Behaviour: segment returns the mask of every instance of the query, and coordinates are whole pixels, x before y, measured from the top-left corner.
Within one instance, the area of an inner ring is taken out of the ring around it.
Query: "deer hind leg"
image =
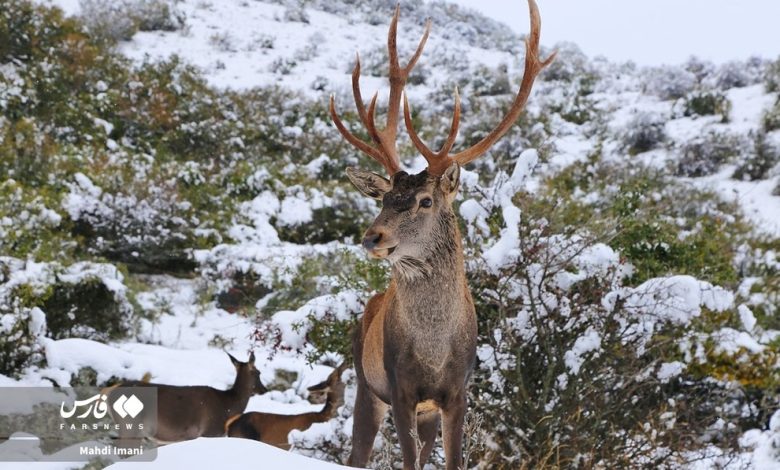
[[[348,466],[365,468],[371,455],[375,438],[383,421],[388,406],[377,398],[368,388],[364,382],[359,380],[353,417],[352,450],[347,463]]]
[[[462,446],[464,419],[467,406],[465,395],[465,390],[448,402],[446,407],[442,408],[443,421],[442,428],[443,441],[445,453],[446,465],[446,470],[458,470],[463,468]]]
[[[422,448],[420,452],[420,467],[424,466],[428,461],[433,450],[438,432],[440,421],[440,415],[438,410],[424,413],[417,416],[417,433],[422,444]]]

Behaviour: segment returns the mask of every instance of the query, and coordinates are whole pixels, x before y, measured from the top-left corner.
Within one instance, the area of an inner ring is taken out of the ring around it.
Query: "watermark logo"
[[[66,410],[66,402],[62,401],[60,409],[60,416],[64,418],[72,418],[75,414],[77,418],[85,418],[91,414],[94,418],[99,419],[105,417],[108,411],[107,398],[105,394],[98,393],[93,396],[83,400],[79,400],[75,401],[72,409]],[[115,400],[112,406],[113,410],[122,418],[130,417],[134,418],[143,410],[144,406],[141,400],[133,393],[129,398],[123,394]],[[86,409],[82,414],[76,415],[77,410]]]
[[[101,389],[95,386],[74,388],[34,387],[0,387],[0,462],[27,462],[38,461],[65,462],[88,461],[98,456],[110,462],[129,457],[142,461],[149,461],[155,459],[154,440],[150,438],[156,435],[157,419],[157,387],[127,387],[121,386]]]
[[[123,394],[113,403],[113,408],[121,418],[125,418],[128,416],[134,418],[143,410],[144,406],[140,399],[139,399],[133,394],[128,398]]]

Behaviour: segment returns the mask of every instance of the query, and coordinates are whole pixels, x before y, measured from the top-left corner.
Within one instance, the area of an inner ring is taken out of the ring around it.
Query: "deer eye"
[[[420,206],[424,208],[429,208],[432,206],[433,202],[431,198],[427,197],[420,201]]]

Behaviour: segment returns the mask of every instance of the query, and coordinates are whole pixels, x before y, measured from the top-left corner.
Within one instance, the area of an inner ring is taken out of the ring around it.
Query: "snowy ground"
[[[28,370],[19,382],[0,376],[0,384],[26,386],[50,384],[48,378],[64,386],[83,366],[96,369],[99,383],[113,377],[137,379],[150,372],[154,382],[176,385],[207,385],[225,389],[233,383],[234,371],[223,349],[214,343],[215,337],[229,340],[225,350],[243,360],[253,347],[263,382],[270,385],[278,371],[291,371],[298,377],[290,389],[251,398],[247,410],[292,414],[320,409],[306,400],[306,387],[325,379],[331,369],[325,366],[309,366],[294,352],[273,354],[249,338],[256,325],[251,319],[226,312],[211,304],[199,304],[200,280],[183,280],[161,275],[144,280],[155,287],[137,299],[143,309],[163,311],[155,322],[143,321],[137,341],[104,343],[81,339],[46,340],[47,368]],[[247,88],[260,85],[279,84],[318,96],[322,95],[311,87],[316,77],[325,77],[329,88],[342,93],[349,85],[348,71],[357,45],[365,52],[382,46],[387,26],[358,23],[323,12],[310,11],[310,23],[278,21],[285,8],[263,2],[230,0],[208,2],[187,0],[178,5],[186,14],[187,27],[180,32],[142,32],[121,47],[123,52],[134,60],[159,59],[175,54],[203,70],[211,84],[227,88]],[[229,455],[230,468],[341,468],[249,441],[219,438],[198,440],[162,447],[157,461],[142,468],[210,468],[225,465]],[[709,177],[690,179],[691,183],[715,191],[740,203],[747,216],[764,232],[780,237],[780,197],[771,194],[777,183],[776,177],[755,183],[730,180],[734,167],[726,167]],[[679,118],[668,121],[665,129],[673,140],[682,141],[711,129],[743,134],[758,129],[762,112],[773,103],[777,95],[766,93],[761,84],[729,91],[728,95],[734,105],[727,125],[710,118]],[[610,126],[618,133],[637,111],[652,111],[671,115],[673,104],[628,91],[624,93],[596,93],[597,107],[610,110]],[[548,167],[559,169],[585,159],[597,143],[576,128],[557,137]],[[509,53],[462,46],[471,61],[492,65],[509,63],[511,75],[515,73],[520,62]],[[506,188],[507,194],[495,196],[498,205],[520,188],[532,190],[538,182],[528,175],[537,155],[528,153],[523,158],[534,161],[519,169]],[[293,74],[281,76],[270,69],[276,61],[304,53],[314,45],[317,52],[297,66]],[[490,263],[506,262],[507,254],[501,247],[515,244],[517,235],[509,229],[484,257]],[[310,305],[299,311],[276,313],[279,323],[287,326],[287,343],[301,340],[289,326],[318,306]],[[408,50],[422,31],[416,22],[401,20],[402,45]],[[285,249],[276,241],[260,245],[253,239],[246,243],[221,248],[245,254],[251,249]],[[671,156],[663,150],[638,157],[662,166]],[[364,90],[384,88],[384,78],[370,77],[364,78]],[[79,10],[78,0],[50,0],[74,14]],[[445,47],[435,24],[427,50]],[[260,45],[268,36],[274,39],[273,49]],[[361,302],[353,296],[346,301],[357,310]],[[288,263],[297,253],[279,251]],[[411,90],[421,96],[430,91],[426,86]],[[433,85],[447,78],[434,72]],[[136,468],[128,462],[111,468]],[[265,213],[255,227],[259,228],[268,219]],[[327,251],[329,247],[309,247],[305,249]],[[760,434],[753,438],[768,447]],[[572,357],[571,364],[576,365],[579,357]],[[468,218],[479,214],[461,213]]]

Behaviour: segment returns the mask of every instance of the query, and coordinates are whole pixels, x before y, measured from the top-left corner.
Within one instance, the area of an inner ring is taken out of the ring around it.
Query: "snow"
[[[146,469],[168,470],[172,468],[222,468],[226,466],[232,469],[255,469],[259,467],[270,470],[284,470],[295,468],[318,470],[331,470],[345,467],[312,459],[276,448],[256,441],[237,438],[201,438],[193,440],[164,446],[158,449],[158,454],[155,460],[151,462],[140,464],[129,459],[125,462],[117,463],[108,467],[113,470],[133,470],[140,466]]]
[[[575,375],[579,374],[580,369],[584,361],[584,355],[595,352],[599,350],[601,346],[601,338],[598,332],[590,328],[588,331],[577,339],[571,349],[564,354],[564,362],[571,373]]]
[[[502,267],[515,261],[517,257],[516,253],[519,241],[519,226],[521,211],[512,203],[512,197],[523,188],[533,169],[538,164],[538,152],[534,149],[530,149],[523,152],[519,157],[510,176],[503,180],[507,176],[500,172],[496,177],[496,181],[502,181],[498,186],[492,199],[496,205],[500,206],[505,223],[505,227],[501,231],[499,239],[483,253],[482,257],[490,268],[496,272]],[[476,213],[473,205],[467,208],[467,215],[472,217],[476,220],[477,215],[485,216],[487,211],[480,214]]]
[[[666,363],[662,363],[656,375],[659,380],[663,383],[667,382],[671,379],[680,375],[685,369],[686,365],[684,363],[677,361]]]
[[[250,398],[247,410],[292,414],[317,410],[321,406],[308,403],[306,387],[325,379],[331,368],[305,363],[311,319],[351,320],[362,312],[367,293],[353,289],[303,300],[288,310],[264,312],[273,294],[257,302],[260,320],[218,309],[210,295],[230,286],[219,274],[249,274],[265,287],[294,282],[298,267],[308,258],[332,256],[336,251],[359,249],[340,243],[301,245],[281,241],[274,224],[292,226],[312,221],[314,211],[332,202],[322,192],[295,185],[279,190],[271,173],[260,167],[247,179],[247,186],[259,191],[254,199],[241,205],[223,243],[193,253],[203,279],[178,279],[168,276],[134,276],[150,286],[135,299],[148,318],[139,318],[136,336],[107,344],[76,338],[54,340],[43,337],[46,315],[38,308],[29,309],[31,328],[46,353],[46,367],[27,369],[19,379],[0,376],[0,385],[67,385],[84,366],[95,369],[100,383],[114,377],[137,379],[150,372],[153,381],[175,385],[207,385],[223,389],[231,386],[235,373],[223,350],[243,359],[254,349],[263,382],[269,384],[280,370],[298,375],[289,388]],[[522,210],[512,201],[520,190],[533,194],[543,186],[545,178],[599,154],[606,161],[626,162],[627,157],[619,141],[639,116],[662,119],[668,141],[654,150],[637,155],[631,161],[662,169],[676,161],[678,146],[712,130],[742,136],[759,128],[762,114],[777,98],[777,93],[766,93],[760,83],[724,91],[732,104],[728,123],[722,123],[720,116],[679,117],[679,103],[644,92],[635,75],[657,73],[650,71],[609,75],[588,98],[603,114],[603,122],[575,125],[553,113],[550,122],[538,128],[550,150],[523,149],[510,173],[500,171],[490,183],[477,171],[461,170],[462,200],[459,211],[465,223],[466,237],[481,246],[476,256],[493,275],[520,260]],[[176,55],[201,69],[212,86],[239,90],[275,84],[324,100],[324,93],[334,91],[342,104],[349,93],[349,70],[356,45],[365,58],[385,47],[386,23],[375,25],[308,9],[309,23],[283,20],[285,6],[259,1],[211,1],[188,0],[175,3],[187,17],[185,29],[174,32],[141,32],[119,48],[137,63]],[[649,280],[636,287],[617,287],[602,298],[608,312],[621,301],[632,316],[628,334],[648,340],[664,321],[687,326],[706,309],[720,313],[735,306],[735,293],[692,277],[670,275]],[[229,466],[233,468],[315,468],[338,467],[248,441],[233,439],[199,439],[163,447],[153,465],[160,468]],[[752,182],[731,180],[735,167],[732,161],[710,176],[677,180],[713,192],[740,205],[751,222],[764,234],[780,236],[780,197],[771,194],[777,184],[777,168],[767,180]],[[62,269],[58,264],[0,258],[11,267],[0,285],[0,303],[13,287],[26,283],[43,290],[56,278],[72,284],[88,277],[98,278],[113,293],[124,300],[128,289],[123,275],[110,264],[78,263]],[[580,251],[556,277],[553,287],[565,291],[587,277],[613,275],[617,281],[631,275],[631,266],[621,262],[621,254],[600,242]],[[60,207],[41,209],[41,219],[52,226],[61,223],[60,209],[74,219],[111,212],[110,197],[86,175],[77,172],[71,181],[63,181],[69,190]],[[508,64],[513,78],[521,64],[516,54],[452,43],[440,32],[446,25],[435,25],[421,64],[455,56],[471,66]],[[733,354],[743,351],[760,354],[780,334],[761,331],[751,310],[756,293],[737,309],[742,328],[722,328],[712,334],[718,352]],[[352,386],[338,418],[290,435],[299,453],[350,435]],[[773,415],[769,430],[749,430],[741,441],[756,468],[776,468],[780,443],[780,414]],[[602,335],[590,327],[576,339],[563,358],[567,373],[558,375],[556,385],[563,390],[601,350]],[[477,351],[483,368],[495,371],[488,380],[497,391],[504,385],[497,369],[511,367],[515,358],[482,343]],[[431,75],[422,86],[409,87],[412,101],[420,101],[452,77],[452,69],[429,65]],[[538,284],[529,290],[512,284],[506,288],[513,295],[540,298],[563,316],[571,315],[571,306],[546,294]],[[576,251],[585,240],[577,237],[552,236],[542,239],[554,255],[563,257]],[[548,105],[564,99],[560,84],[541,83],[535,91],[531,112],[541,109],[537,101]],[[401,18],[401,49],[408,50],[422,31],[418,20]],[[271,349],[250,336],[259,323],[279,334],[282,352]],[[664,383],[682,374],[687,365],[675,360],[648,371]],[[511,321],[522,338],[532,338],[537,332],[522,308]],[[331,156],[314,154],[304,170],[314,179],[331,162]],[[386,79],[365,74],[362,89],[386,91]],[[192,183],[201,178],[199,164],[191,161],[179,177]],[[501,212],[504,223],[497,238],[492,236],[488,220],[493,211]],[[79,11],[79,0],[55,0],[71,14]],[[282,128],[284,135],[304,136],[308,129],[298,125]],[[295,58],[290,74],[274,70],[280,61]],[[542,278],[542,266],[531,265],[527,274],[534,282]],[[94,122],[105,133],[113,131],[109,123],[95,117]],[[13,65],[5,64],[0,69],[5,77],[14,77]],[[0,329],[9,330],[12,316],[1,316]],[[313,82],[324,83],[325,91],[312,88]],[[411,166],[422,169],[421,157]],[[12,86],[0,99],[14,94]],[[739,288],[750,293],[749,282]],[[581,194],[583,200],[599,195]],[[121,147],[111,140],[108,148]]]
[[[746,331],[751,332],[753,331],[755,327],[757,322],[755,317],[749,308],[745,304],[740,304],[738,308],[738,312],[740,317],[741,322]]]

